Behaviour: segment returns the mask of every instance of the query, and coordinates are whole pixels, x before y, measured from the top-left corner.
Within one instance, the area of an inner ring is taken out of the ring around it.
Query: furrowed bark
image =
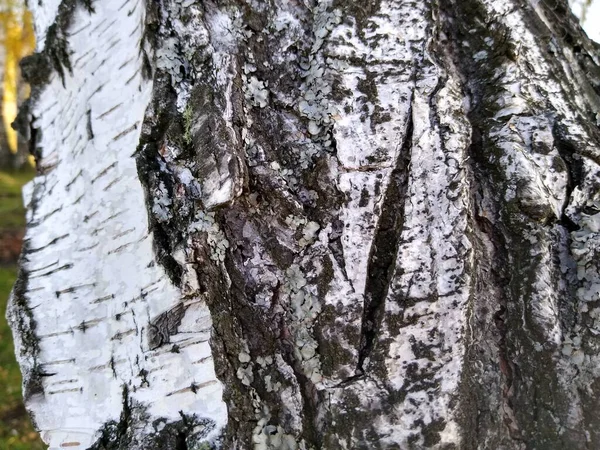
[[[587,39],[562,1],[433,0],[216,2],[119,0],[87,3],[62,0],[34,7],[40,49],[29,62],[44,68],[30,111],[30,129],[40,172],[29,189],[29,223],[18,282],[9,311],[25,380],[27,405],[50,448],[225,448],[229,449],[594,448],[598,445],[597,391],[599,274],[597,265],[600,78],[598,46]]]

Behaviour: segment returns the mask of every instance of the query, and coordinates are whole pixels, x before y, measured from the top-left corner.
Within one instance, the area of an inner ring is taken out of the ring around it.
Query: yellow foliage
[[[4,55],[2,86],[2,117],[9,147],[14,154],[17,150],[18,140],[17,134],[9,125],[15,120],[19,103],[29,95],[29,89],[20,78],[19,68],[18,64],[21,58],[33,52],[35,43],[31,14],[21,2],[13,0],[1,0],[0,5],[0,30]]]

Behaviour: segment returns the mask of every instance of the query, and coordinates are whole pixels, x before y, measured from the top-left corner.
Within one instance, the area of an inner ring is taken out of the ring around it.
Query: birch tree
[[[17,108],[29,94],[28,87],[21,79],[19,71],[19,61],[22,57],[31,53],[34,45],[34,39],[30,13],[25,7],[22,1],[8,0],[0,0],[0,169],[21,169],[27,166],[28,152],[27,143],[10,126],[17,114]]]
[[[29,221],[18,278],[8,312],[24,377],[24,397],[35,424],[51,449],[509,449],[600,448],[600,143],[600,51],[580,29],[565,0],[158,0],[32,0],[38,52],[21,63],[24,75],[34,86],[31,100],[16,121],[37,160],[38,176],[24,189]]]

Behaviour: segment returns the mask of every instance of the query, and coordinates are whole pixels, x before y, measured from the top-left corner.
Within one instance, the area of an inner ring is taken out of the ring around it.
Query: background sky
[[[584,28],[590,38],[594,39],[596,42],[600,42],[600,1],[594,1],[589,8],[586,20],[584,24]]]
[[[582,21],[582,25],[589,37],[597,42],[600,42],[600,0],[570,0],[571,7],[576,15]]]

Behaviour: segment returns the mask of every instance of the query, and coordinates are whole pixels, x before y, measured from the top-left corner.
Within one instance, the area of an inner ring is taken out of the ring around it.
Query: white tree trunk
[[[37,85],[29,109],[21,114],[40,172],[27,189],[28,226],[18,281],[8,311],[23,372],[26,404],[50,449],[225,449],[595,448],[599,447],[600,277],[595,250],[600,244],[600,129],[600,51],[582,33],[563,0],[321,0],[221,1],[33,0],[38,52],[23,63],[24,75]]]

